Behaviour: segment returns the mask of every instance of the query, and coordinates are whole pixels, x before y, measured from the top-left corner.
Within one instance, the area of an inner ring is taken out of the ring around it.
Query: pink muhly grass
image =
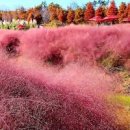
[[[129,45],[130,44],[129,37],[130,32],[127,25],[120,25],[117,26],[96,28],[87,26],[79,26],[77,27],[73,26],[51,30],[47,29],[35,29],[23,32],[17,31],[5,31],[1,30],[0,45],[0,118],[0,128],[10,130],[21,130],[25,129],[44,130],[96,130],[118,130],[121,128],[115,122],[115,107],[107,102],[107,97],[112,94],[118,85],[116,77],[110,75],[97,65],[97,61],[109,52],[118,55],[122,58],[128,59],[130,50]]]
[[[2,62],[0,67],[1,71],[0,76],[0,90],[1,88],[0,95],[0,127],[4,129],[39,129],[37,130],[46,129],[55,129],[53,130],[62,129],[77,129],[75,130],[90,129],[94,130],[103,129],[101,130],[110,129],[114,129],[117,127],[114,123],[114,113],[106,102],[106,97],[110,90],[105,90],[109,85],[104,83],[104,85],[100,82],[104,87],[104,91],[99,88],[96,85],[89,81],[88,85],[85,82],[85,77],[90,79],[94,77],[94,75],[90,74],[80,77],[80,80],[74,84],[74,82],[67,85],[65,79],[58,76],[53,79],[58,81],[51,81],[51,76],[50,79],[46,79],[47,77],[45,72],[37,74],[28,72],[34,70],[24,71],[23,67],[18,68],[14,68],[11,64],[5,65]],[[97,84],[99,79],[101,81],[100,76],[94,79]],[[56,82],[59,82],[58,78],[64,82],[59,84]],[[65,75],[64,70],[60,72],[64,77]],[[110,80],[108,75],[104,81]],[[71,76],[67,78],[71,81]],[[98,71],[94,73],[98,74]],[[93,91],[90,90],[93,89]],[[74,79],[77,80],[79,79]]]
[[[130,49],[129,44],[130,43],[129,36],[130,32],[128,28],[128,25],[115,25],[117,26],[107,27],[99,27],[79,26],[77,27],[73,26],[62,28],[50,30],[49,29],[31,30],[25,32],[25,35],[22,35],[21,39],[20,39],[23,44],[21,46],[22,53],[27,57],[35,59],[42,62],[43,64],[48,62],[52,64],[60,64],[64,65],[73,62],[77,62],[83,64],[87,62],[87,64],[96,64],[98,60],[109,52],[120,57],[126,61],[129,57],[130,53]],[[56,61],[54,59],[60,59]]]

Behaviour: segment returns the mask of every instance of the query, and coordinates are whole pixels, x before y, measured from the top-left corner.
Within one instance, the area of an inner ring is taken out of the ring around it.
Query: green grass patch
[[[112,101],[115,103],[118,103],[124,106],[130,107],[130,96],[124,95],[116,95],[112,97]]]

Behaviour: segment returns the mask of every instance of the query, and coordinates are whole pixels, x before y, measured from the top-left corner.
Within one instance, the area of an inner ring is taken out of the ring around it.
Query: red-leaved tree
[[[57,8],[57,17],[60,22],[65,22],[66,18],[66,11],[61,8]]]
[[[87,21],[91,18],[94,17],[95,13],[95,11],[92,3],[90,2],[89,2],[86,7],[86,9],[84,15],[84,20]]]
[[[123,18],[127,17],[126,13],[125,13],[127,5],[126,7],[126,5],[123,1],[119,7],[118,15],[119,19],[119,22],[122,22]]]
[[[67,21],[68,23],[72,23],[74,19],[75,15],[75,12],[71,9],[69,9],[67,15]]]
[[[130,18],[130,3],[128,3],[128,5],[125,11],[125,16],[128,18]]]
[[[113,0],[110,5],[107,11],[107,16],[116,15],[117,15],[118,11],[117,7],[116,6],[115,1]]]
[[[105,16],[105,13],[103,7],[100,6],[95,12],[95,16],[105,17],[103,16]]]
[[[84,22],[84,12],[82,8],[77,8],[75,11],[74,23],[75,22],[77,24]]]

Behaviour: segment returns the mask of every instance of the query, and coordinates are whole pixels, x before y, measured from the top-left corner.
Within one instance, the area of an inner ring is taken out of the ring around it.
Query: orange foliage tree
[[[2,13],[0,11],[0,20],[2,20]]]
[[[31,9],[27,10],[27,20],[29,23],[29,21],[34,19],[34,9],[33,8],[29,8]]]
[[[125,3],[123,1],[119,7],[118,15],[119,19],[119,22],[122,22],[123,18],[126,18],[127,17],[126,13],[126,9],[127,7]]]
[[[84,15],[84,20],[87,21],[91,18],[95,16],[95,11],[92,3],[90,2],[86,5],[86,9]]]
[[[27,19],[28,22],[34,19],[34,17],[33,13],[29,13]]]
[[[61,7],[60,6],[56,4],[52,3],[48,6],[48,8],[50,16],[50,21],[57,20],[58,19],[57,16],[57,9]]]
[[[128,5],[128,18],[130,18],[130,2]]]
[[[67,21],[68,23],[72,23],[74,21],[75,13],[72,9],[69,9],[68,12],[67,17]]]
[[[103,16],[105,16],[105,12],[102,6],[100,6],[95,12],[95,16],[105,17]]]
[[[113,0],[110,5],[110,6],[107,11],[107,16],[113,15],[117,15],[118,11],[118,10],[116,6],[115,1]]]
[[[84,12],[82,8],[77,8],[75,11],[74,23],[75,22],[77,24],[84,22]]]
[[[17,11],[13,11],[11,12],[12,18],[17,20],[18,18],[18,12]]]
[[[40,10],[35,8],[34,11],[34,15],[33,13],[34,19],[36,19],[38,25],[40,25],[42,22],[42,18]]]
[[[23,20],[27,19],[27,14],[24,8],[23,7],[19,9],[18,14],[19,19],[25,19]]]
[[[125,11],[125,16],[128,18],[130,18],[130,3],[128,3],[128,5]]]
[[[57,8],[57,17],[60,22],[65,22],[66,18],[66,11],[61,8]]]

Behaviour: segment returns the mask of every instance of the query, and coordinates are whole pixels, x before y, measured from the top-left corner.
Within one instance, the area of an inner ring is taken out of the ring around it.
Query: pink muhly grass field
[[[97,28],[86,26],[73,26],[56,29],[35,29],[27,31],[8,31],[0,30],[1,37],[0,38],[0,111],[0,129],[9,130],[124,130],[125,128],[116,122],[115,111],[116,107],[108,102],[108,97],[114,94],[114,90],[119,87],[118,79],[113,75],[109,74],[98,61],[108,53],[118,56],[123,60],[122,67],[128,61],[130,49],[130,41],[129,37],[130,33],[129,25],[117,25],[110,27],[95,27]]]

